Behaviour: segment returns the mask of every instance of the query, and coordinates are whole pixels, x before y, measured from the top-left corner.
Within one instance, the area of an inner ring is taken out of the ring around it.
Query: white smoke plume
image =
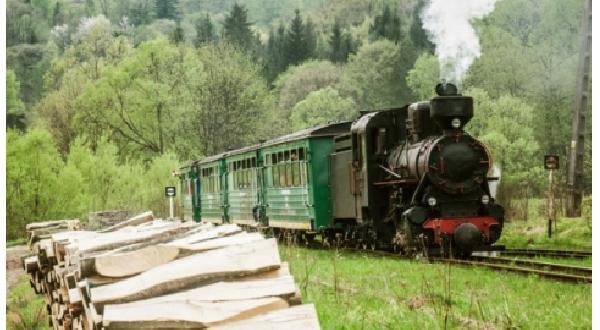
[[[435,46],[435,52],[440,63],[440,78],[448,82],[452,82],[460,85],[468,69],[475,59],[481,55],[479,40],[471,23],[475,19],[481,19],[493,11],[496,0],[430,0],[421,14],[424,29],[427,33],[430,40]]]

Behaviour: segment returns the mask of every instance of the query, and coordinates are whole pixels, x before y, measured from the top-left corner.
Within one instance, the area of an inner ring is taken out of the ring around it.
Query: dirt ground
[[[7,248],[6,271],[7,289],[7,293],[11,287],[18,283],[20,278],[25,275],[24,271],[21,264],[21,257],[29,254],[30,252],[27,245],[20,245]]]

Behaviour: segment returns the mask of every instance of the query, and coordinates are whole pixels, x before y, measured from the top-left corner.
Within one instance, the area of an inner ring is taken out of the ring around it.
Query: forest
[[[311,126],[354,118],[362,111],[371,111],[431,98],[441,75],[434,47],[423,27],[421,13],[425,0],[250,0],[236,2],[232,0],[7,0],[7,240],[23,236],[25,223],[46,219],[87,218],[88,211],[115,209],[140,210],[151,209],[161,216],[167,210],[162,187],[176,184],[170,173],[185,162]],[[490,15],[473,23],[481,45],[481,56],[472,64],[459,90],[475,99],[475,116],[467,130],[489,145],[494,161],[503,170],[499,199],[508,209],[509,219],[521,219],[528,199],[544,196],[548,177],[543,168],[543,154],[552,153],[561,155],[561,169],[557,174],[560,190],[564,193],[581,33],[582,2],[578,0],[500,0]],[[587,194],[591,194],[591,105],[589,101],[586,137],[585,180]]]

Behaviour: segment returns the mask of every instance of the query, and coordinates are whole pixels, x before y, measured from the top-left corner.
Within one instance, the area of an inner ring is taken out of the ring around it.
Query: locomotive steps
[[[300,294],[287,264],[280,261],[276,239],[264,239],[260,233],[245,233],[236,225],[214,226],[206,223],[170,222],[155,219],[150,211],[98,232],[80,231],[78,220],[55,221],[28,225],[29,246],[34,255],[23,258],[23,267],[30,276],[31,285],[46,301],[50,324],[55,329],[105,329],[176,328],[252,329],[318,329],[319,325],[314,305],[301,305]]]

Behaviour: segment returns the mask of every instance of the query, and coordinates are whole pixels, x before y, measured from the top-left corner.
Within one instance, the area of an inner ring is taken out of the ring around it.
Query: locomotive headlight
[[[428,200],[428,205],[432,207],[436,205],[437,203],[437,202],[436,198],[432,197],[429,197]]]
[[[487,205],[489,204],[490,198],[488,195],[483,195],[481,199],[482,204]]]
[[[451,124],[453,128],[457,129],[461,127],[461,120],[458,118],[454,118],[453,120],[452,118]]]

